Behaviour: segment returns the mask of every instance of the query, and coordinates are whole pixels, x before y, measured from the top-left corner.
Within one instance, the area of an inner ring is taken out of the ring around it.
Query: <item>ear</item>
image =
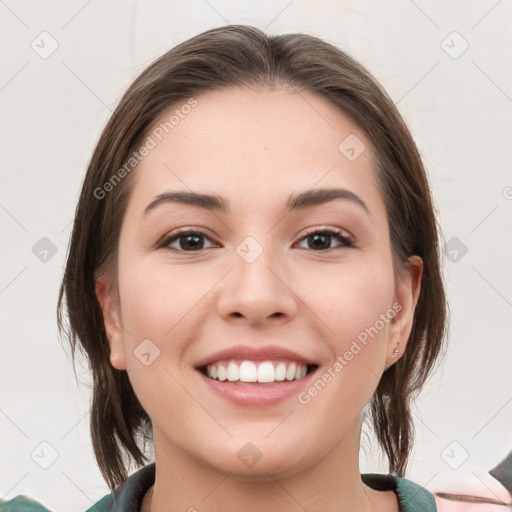
[[[393,309],[396,313],[390,324],[390,330],[388,342],[386,361],[386,369],[396,362],[404,353],[410,333],[412,329],[415,309],[418,301],[421,287],[421,281],[423,273],[423,260],[418,256],[411,256],[406,263],[407,267],[397,281],[395,292],[395,301],[393,305]]]
[[[123,336],[119,303],[116,292],[106,278],[98,278],[95,283],[95,291],[102,311],[105,328],[110,348],[110,360],[113,367],[119,370],[126,370],[126,362],[124,349]]]

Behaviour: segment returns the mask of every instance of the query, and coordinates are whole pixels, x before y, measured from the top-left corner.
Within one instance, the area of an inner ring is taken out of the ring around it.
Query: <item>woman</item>
[[[64,307],[69,317],[68,339],[88,358],[94,379],[91,432],[97,463],[112,492],[89,510],[102,511],[297,511],[436,511],[433,495],[404,476],[413,442],[411,402],[433,369],[445,345],[446,305],[440,270],[437,224],[425,171],[413,139],[392,101],[372,76],[348,55],[315,37],[299,34],[268,36],[256,28],[236,25],[209,30],[179,45],[151,64],[130,86],[104,130],[91,159],[78,204],[59,302],[59,326],[64,330]],[[360,425],[368,413],[378,441],[389,459],[389,475],[359,474]],[[154,460],[128,478],[129,463],[145,464],[145,443],[154,448]],[[26,510],[46,510],[20,496],[3,506],[2,511],[26,502]]]

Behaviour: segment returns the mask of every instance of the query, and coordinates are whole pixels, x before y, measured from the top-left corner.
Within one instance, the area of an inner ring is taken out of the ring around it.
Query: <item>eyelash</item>
[[[337,228],[321,229],[314,228],[304,234],[304,236],[299,240],[301,241],[314,234],[320,234],[333,237],[338,241],[342,243],[342,246],[328,248],[319,250],[307,249],[313,252],[325,252],[340,249],[355,247],[354,241],[347,235],[345,231]],[[190,251],[186,251],[182,249],[177,249],[168,247],[170,243],[188,235],[200,235],[210,240],[210,237],[204,233],[196,230],[184,229],[185,230],[173,233],[166,237],[159,243],[158,242],[156,248],[166,249],[178,252],[189,253],[199,253],[207,249],[202,249]]]

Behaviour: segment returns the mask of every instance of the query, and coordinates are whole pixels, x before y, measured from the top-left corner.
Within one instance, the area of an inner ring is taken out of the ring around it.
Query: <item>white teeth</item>
[[[239,368],[239,380],[243,382],[256,382],[258,379],[258,370],[255,364],[251,361],[243,361]]]
[[[239,380],[239,366],[235,363],[234,362],[230,362],[227,369],[227,379],[230,381],[235,381]]]
[[[281,362],[276,366],[275,373],[275,377],[274,377],[276,381],[281,381],[285,380],[286,376],[286,366],[285,364]]]
[[[270,362],[264,362],[259,365],[257,378],[258,382],[274,382],[275,378],[275,373],[273,364]]]
[[[230,381],[270,383],[278,381],[290,381],[302,379],[307,375],[307,366],[302,364],[280,362],[275,365],[270,361],[265,361],[258,364],[249,360],[245,360],[240,363],[233,361],[213,364],[206,367],[206,375],[212,379],[222,381],[226,380]]]
[[[294,380],[296,373],[296,367],[295,363],[292,363],[287,369],[286,376],[286,380],[290,381],[293,380]]]
[[[218,368],[218,372],[217,379],[220,381],[225,381],[227,377],[226,372],[226,368],[223,366],[219,365]],[[212,373],[213,375],[213,372]]]

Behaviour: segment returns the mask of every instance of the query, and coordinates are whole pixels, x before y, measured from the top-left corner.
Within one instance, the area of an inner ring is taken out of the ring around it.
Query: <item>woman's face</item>
[[[118,281],[119,305],[100,281],[97,288],[111,344],[111,363],[118,369],[126,369],[137,396],[152,420],[156,454],[163,451],[190,458],[208,467],[246,477],[292,474],[334,456],[349,439],[351,448],[358,454],[361,411],[373,395],[385,367],[402,356],[410,329],[421,277],[421,260],[414,258],[416,272],[407,272],[395,282],[385,207],[377,187],[370,145],[364,133],[325,100],[304,92],[237,88],[197,96],[194,108],[175,107],[157,122],[149,133],[155,145],[138,165],[119,240]],[[180,200],[172,200],[171,193],[187,194]],[[401,351],[397,359],[391,356],[396,347]],[[177,108],[180,115],[168,122]],[[215,197],[194,198],[196,194]]]

